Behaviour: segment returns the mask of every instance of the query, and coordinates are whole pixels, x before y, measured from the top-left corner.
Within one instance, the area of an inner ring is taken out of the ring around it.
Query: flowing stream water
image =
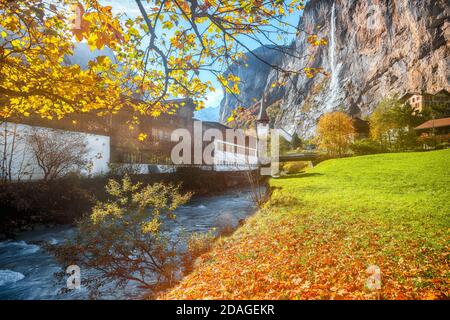
[[[54,273],[62,270],[55,259],[42,248],[44,243],[58,244],[74,236],[75,228],[67,225],[51,228],[31,231],[21,234],[13,241],[6,241],[0,242],[0,299],[88,299],[88,293],[85,289],[73,290],[69,293],[59,294],[62,284],[57,282]],[[176,233],[183,229],[189,232],[206,232],[217,225],[224,221],[230,223],[236,227],[241,219],[245,218],[254,212],[255,208],[252,200],[250,190],[240,190],[215,196],[195,198],[188,204],[177,209],[176,214],[176,223],[172,223],[170,232]],[[131,284],[125,291],[117,290],[111,295],[99,297],[105,299],[125,299],[142,296],[144,292],[136,286]]]

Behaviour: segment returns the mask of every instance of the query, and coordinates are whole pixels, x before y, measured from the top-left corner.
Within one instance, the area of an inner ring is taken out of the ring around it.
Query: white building
[[[44,174],[42,168],[40,167],[29,143],[29,138],[32,133],[41,133],[46,136],[57,138],[69,135],[76,135],[85,139],[87,152],[86,157],[88,164],[80,173],[89,176],[94,176],[104,174],[108,172],[110,155],[110,138],[109,136],[47,128],[7,122],[3,122],[0,126],[0,151],[1,155],[0,172],[3,178],[14,181],[23,180],[38,180],[43,178]]]

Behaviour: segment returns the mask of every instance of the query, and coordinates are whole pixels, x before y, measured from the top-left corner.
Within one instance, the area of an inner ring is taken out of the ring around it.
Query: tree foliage
[[[323,115],[320,119],[317,128],[317,138],[320,148],[322,148],[332,155],[342,157],[348,150],[354,137],[355,131],[351,117],[342,112],[333,112]]]
[[[144,186],[140,183],[133,184],[129,177],[125,176],[122,181],[110,180],[106,188],[107,193],[110,197],[109,201],[97,203],[91,214],[86,216],[77,223],[77,234],[75,239],[52,249],[59,261],[66,266],[75,264],[84,270],[91,270],[85,273],[82,284],[89,289],[93,297],[100,293],[102,288],[107,288],[111,289],[117,286],[123,288],[131,281],[143,287],[151,290],[158,286],[171,283],[176,280],[175,273],[179,270],[178,265],[180,261],[176,253],[176,245],[168,236],[163,233],[163,226],[166,221],[175,219],[174,211],[179,206],[187,202],[192,194],[180,194],[178,187],[160,183]]]
[[[73,54],[74,46],[71,29],[72,23],[70,19],[74,18],[66,1],[45,2],[41,0],[13,1],[1,0],[0,5],[0,95],[0,114],[2,118],[36,115],[50,119],[60,118],[69,113],[95,111],[104,112],[132,102],[132,91],[121,85],[128,71],[125,67],[121,71],[118,64],[103,56],[90,63],[87,69],[83,70],[77,65],[69,65],[65,62],[67,57]],[[123,31],[119,20],[107,8],[99,6],[95,1],[86,1],[86,6],[81,23],[88,44],[94,48],[102,48],[107,45],[116,50],[120,50]]]
[[[370,134],[372,138],[380,143],[385,149],[400,150],[406,150],[415,146],[417,142],[416,132],[412,129],[424,121],[423,117],[421,115],[417,115],[409,104],[404,104],[395,97],[382,100],[371,115],[369,120],[370,124]]]
[[[446,104],[436,105],[438,104],[430,104],[424,106],[422,112],[421,110],[420,114],[424,119],[425,121],[433,119],[445,118],[450,116],[450,105]]]
[[[163,0],[135,1],[142,14],[135,18],[114,14],[111,7],[100,5],[97,0],[81,0],[72,8],[67,0],[20,0],[16,1],[0,0],[0,114],[2,118],[36,115],[50,119],[59,118],[74,112],[92,112],[101,116],[127,108],[138,114],[157,116],[162,112],[172,113],[177,106],[162,102],[170,97],[191,97],[201,109],[207,92],[216,90],[211,83],[200,76],[202,72],[211,72],[229,92],[239,93],[239,78],[232,74],[224,77],[221,72],[233,62],[242,62],[242,51],[251,50],[246,44],[247,40],[273,44],[273,33],[282,36],[301,32],[298,28],[283,21],[282,16],[303,8],[302,0],[270,1]],[[105,56],[99,56],[84,69],[66,62],[74,50],[74,38],[78,41],[85,41],[93,49],[111,48],[114,53],[114,61]],[[275,65],[270,65],[281,73],[280,79],[292,73],[315,74],[323,70],[306,66],[295,70],[287,70]],[[326,45],[326,40],[309,33],[308,40],[312,46]],[[296,57],[295,51],[284,52]]]

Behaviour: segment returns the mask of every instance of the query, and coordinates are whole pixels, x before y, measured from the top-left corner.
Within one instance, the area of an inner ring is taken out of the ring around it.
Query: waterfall
[[[329,54],[330,64],[332,75],[332,80],[333,80],[337,79],[336,72],[335,74],[336,68],[336,63],[335,59],[336,49],[336,44],[335,40],[336,34],[336,15],[335,2],[333,2],[331,17],[330,26],[331,26],[330,35]]]
[[[330,40],[329,45],[328,56],[330,67],[331,77],[329,87],[329,91],[327,95],[326,107],[326,111],[329,111],[336,107],[339,102],[341,94],[340,80],[339,76],[341,69],[342,65],[336,62],[336,5],[333,1],[330,25]]]

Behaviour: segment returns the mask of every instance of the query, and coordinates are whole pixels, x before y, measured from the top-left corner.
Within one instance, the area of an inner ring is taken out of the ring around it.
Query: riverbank
[[[36,227],[50,227],[63,224],[72,224],[76,219],[89,212],[97,200],[106,200],[105,185],[110,177],[83,178],[75,176],[71,176],[50,182],[36,181],[13,183],[0,183],[0,207],[2,211],[0,218],[0,240],[14,238],[18,233],[31,230]],[[245,172],[222,172],[204,171],[194,168],[186,168],[173,173],[154,174],[131,176],[134,182],[141,182],[145,184],[151,184],[157,182],[171,183],[176,185],[180,184],[183,192],[191,192],[196,196],[217,195],[231,189],[240,188],[248,186],[249,182]]]
[[[58,226],[53,228],[31,231],[19,234],[14,241],[0,241],[0,300],[7,299],[29,300],[42,299],[88,299],[88,292],[84,286],[79,290],[61,293],[60,290],[64,288],[66,277],[59,282],[53,273],[62,271],[62,266],[58,264],[54,257],[45,250],[47,242],[54,245],[63,243],[73,238],[76,234],[75,228],[70,226]],[[234,228],[238,227],[239,222],[255,212],[255,208],[249,188],[245,188],[205,197],[198,196],[176,210],[176,219],[166,223],[165,231],[175,236],[181,233],[205,233],[216,227],[220,227],[224,223]],[[113,284],[105,287],[98,299],[141,299],[146,293],[139,283],[131,282],[124,288],[115,288]],[[89,274],[92,270],[83,269],[82,274]]]
[[[158,297],[162,299],[445,299],[450,297],[449,264],[450,214],[449,195],[450,176],[448,170],[450,150],[420,153],[385,154],[325,161],[304,173],[271,180],[270,184],[273,190],[270,201],[230,237],[219,240],[211,251],[200,258],[194,271],[183,279],[179,285]],[[378,270],[381,282],[376,281]]]

